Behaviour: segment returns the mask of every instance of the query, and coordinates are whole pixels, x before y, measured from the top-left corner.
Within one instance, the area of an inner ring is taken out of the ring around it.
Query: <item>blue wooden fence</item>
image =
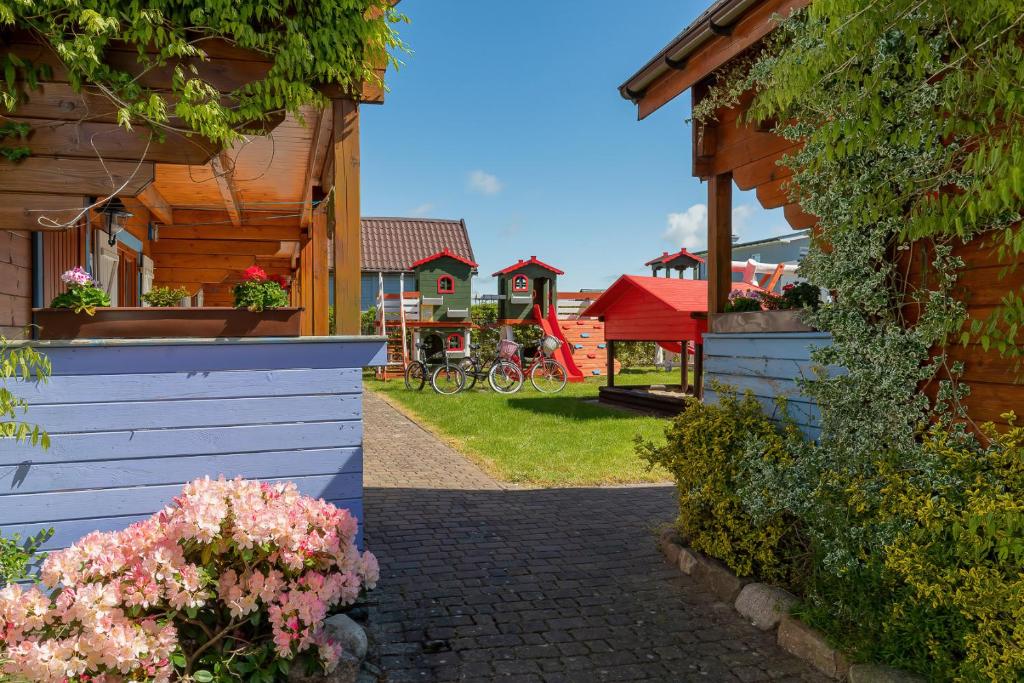
[[[119,529],[164,507],[186,482],[206,475],[295,482],[303,493],[347,507],[362,521],[362,367],[385,361],[382,340],[331,337],[288,339],[94,341],[37,343],[53,364],[53,375],[46,384],[20,384],[13,389],[30,403],[27,419],[44,427],[53,439],[48,451],[0,439],[0,529],[5,533],[30,533],[52,526],[56,532],[47,547],[65,547],[89,531]]]
[[[800,390],[797,378],[814,378],[816,365],[810,359],[811,350],[832,344],[829,333],[813,332],[789,332],[785,333],[704,334],[705,368],[705,401],[717,402],[717,393],[710,387],[714,381],[733,387],[740,393],[750,390],[759,401],[767,415],[777,421],[781,418],[776,401],[779,396],[786,397],[788,414],[808,436],[815,438],[819,435],[820,412],[818,406]],[[830,373],[839,372],[837,368],[827,368]]]

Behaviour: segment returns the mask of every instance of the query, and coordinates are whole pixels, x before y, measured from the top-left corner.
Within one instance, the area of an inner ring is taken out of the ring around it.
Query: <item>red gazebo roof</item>
[[[531,256],[529,260],[525,260],[521,259],[516,263],[494,273],[493,276],[505,275],[520,269],[527,265],[536,265],[557,275],[563,275],[565,272],[558,269],[537,259],[537,256]]]
[[[587,317],[601,317],[605,323],[605,338],[612,341],[650,341],[661,342],[702,341],[702,336],[707,330],[706,316],[691,316],[708,311],[708,296],[707,281],[630,275],[623,275],[580,315]],[[759,289],[746,283],[733,283],[732,289],[744,291]]]
[[[478,264],[469,259],[463,257],[452,252],[447,247],[441,251],[421,259],[413,263],[409,267],[410,270],[417,268],[420,266],[443,257],[448,257],[465,264],[473,268],[477,268]]]

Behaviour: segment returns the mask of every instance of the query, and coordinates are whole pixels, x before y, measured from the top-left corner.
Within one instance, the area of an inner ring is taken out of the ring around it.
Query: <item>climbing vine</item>
[[[955,290],[965,255],[987,247],[1009,271],[1024,256],[1024,9],[1018,1],[817,0],[782,24],[758,51],[721,72],[693,113],[698,124],[711,122],[720,108],[742,105],[754,94],[743,120],[773,125],[776,133],[801,144],[781,162],[791,169],[790,198],[819,219],[815,241],[801,266],[801,276],[833,292],[833,300],[808,316],[816,327],[831,333],[833,345],[813,352],[815,362],[845,370],[803,380],[804,388],[821,409],[821,433],[817,442],[790,443],[791,463],[780,467],[753,438],[741,456],[745,508],[756,521],[787,513],[799,521],[814,551],[802,615],[863,657],[881,659],[927,673],[934,680],[1018,680],[1024,673],[1024,640],[1014,628],[1024,610],[1019,585],[1021,432],[1008,405],[1005,436],[985,428],[979,440],[965,426],[963,368],[946,353],[956,343],[972,343],[1023,359],[1024,293],[1008,286],[1000,307],[975,319]]]
[[[320,86],[334,86],[342,92],[356,93],[364,82],[381,84],[377,70],[396,63],[395,51],[404,48],[393,26],[404,18],[388,0],[283,0],[275,3],[258,0],[156,0],[144,3],[108,0],[80,3],[67,0],[0,0],[0,29],[39,41],[52,50],[76,91],[88,83],[116,104],[118,122],[127,128],[142,121],[159,134],[171,126],[198,133],[215,142],[227,144],[279,111],[300,115],[302,106],[325,103]],[[270,69],[225,96],[198,63],[208,60],[207,48],[214,37],[267,57]],[[9,49],[1,56],[0,107],[12,112],[48,71],[47,64],[35,64]],[[171,92],[158,92],[144,85],[138,74],[170,67]],[[121,68],[106,58],[112,47],[134,51],[139,65]]]

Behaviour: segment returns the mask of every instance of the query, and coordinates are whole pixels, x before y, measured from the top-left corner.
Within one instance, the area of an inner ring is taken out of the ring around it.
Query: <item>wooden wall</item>
[[[30,233],[21,231],[0,230],[0,334],[9,339],[20,339],[25,337],[25,327],[31,323],[32,294],[32,253]]]
[[[748,92],[735,107],[719,110],[716,123],[694,129],[694,175],[704,178],[730,172],[735,183],[742,190],[755,190],[760,204],[765,208],[784,208],[785,217],[793,229],[813,228],[817,220],[788,199],[789,169],[779,164],[782,157],[799,149],[797,145],[747,123],[738,123],[740,115],[749,104],[751,96]],[[1024,366],[1018,369],[1016,361],[973,344],[965,348],[956,344],[946,349],[952,359],[963,361],[965,365],[963,381],[971,387],[971,394],[965,401],[970,419],[977,423],[989,421],[1005,426],[1007,421],[1001,415],[1011,409],[1024,416]],[[1024,296],[1024,268],[1011,269],[1012,264],[1000,260],[992,246],[982,238],[953,251],[967,263],[958,280],[957,296],[966,303],[971,319],[984,319],[1010,290]],[[929,277],[930,251],[927,244],[918,243],[906,254],[900,268],[912,286],[917,283],[926,284]],[[934,382],[922,389],[934,397],[936,387]],[[916,319],[914,309],[905,311],[909,323]],[[698,102],[703,88],[694,87],[694,99]]]
[[[820,411],[817,405],[801,391],[795,379],[802,377],[813,378],[815,375],[810,357],[813,348],[831,345],[831,335],[819,332],[793,333],[704,334],[705,367],[705,400],[716,404],[718,397],[712,386],[714,381],[736,388],[740,394],[749,389],[762,405],[766,414],[777,422],[781,417],[774,399],[780,396],[786,397],[788,413],[809,437],[816,438],[820,433]]]
[[[91,345],[40,344],[53,363],[53,375],[47,384],[18,386],[15,391],[30,403],[28,419],[42,424],[51,435],[52,446],[47,451],[0,440],[0,527],[6,533],[26,533],[52,526],[56,532],[48,547],[65,547],[89,531],[119,529],[164,507],[185,482],[206,475],[294,481],[303,492],[348,508],[362,520],[362,449],[361,366],[381,364],[384,354],[383,343],[332,341],[253,341],[244,343],[97,342]]]

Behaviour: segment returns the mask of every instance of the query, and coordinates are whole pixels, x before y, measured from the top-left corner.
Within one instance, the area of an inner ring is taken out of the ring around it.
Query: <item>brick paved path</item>
[[[382,577],[370,615],[388,682],[413,681],[699,681],[822,680],[809,667],[778,649],[772,635],[764,635],[663,560],[656,549],[656,526],[671,519],[674,495],[670,486],[587,489],[508,490],[370,392],[365,398],[366,458],[366,543],[381,560]]]

